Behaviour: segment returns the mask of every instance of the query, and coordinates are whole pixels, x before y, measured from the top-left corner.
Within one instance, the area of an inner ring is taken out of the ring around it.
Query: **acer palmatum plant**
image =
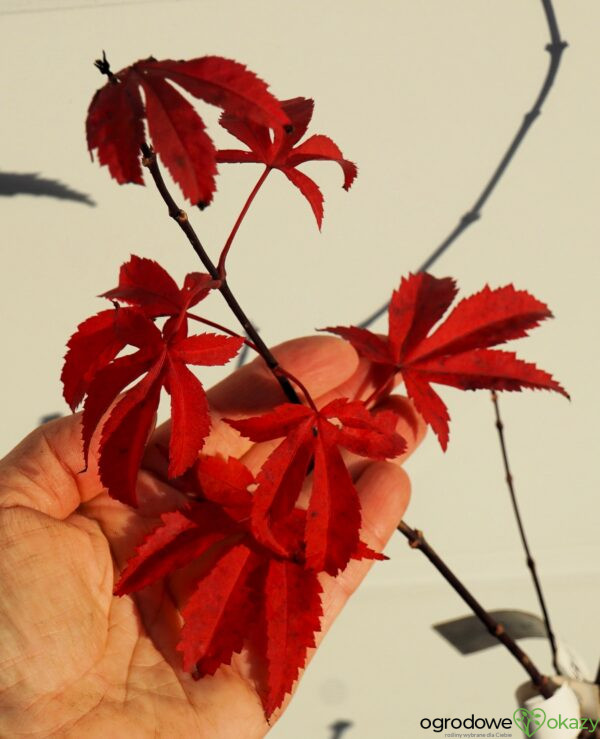
[[[131,594],[193,563],[195,580],[183,609],[179,647],[183,667],[199,679],[230,663],[233,655],[247,647],[258,665],[256,686],[267,720],[290,692],[321,626],[321,577],[339,575],[353,559],[384,559],[360,540],[361,502],[342,450],[374,461],[395,458],[406,448],[393,410],[372,411],[399,383],[445,450],[449,439],[449,412],[432,385],[498,390],[545,389],[567,394],[550,374],[494,346],[523,337],[552,314],[545,304],[515,287],[485,288],[449,309],[458,291],[454,280],[421,273],[403,277],[389,304],[387,337],[353,326],[325,329],[347,340],[370,365],[368,396],[334,398],[319,408],[306,388],[271,353],[229,289],[225,260],[248,208],[271,171],[279,168],[307,200],[321,228],[324,198],[317,184],[297,167],[310,160],[333,161],[341,167],[344,189],[349,190],[358,170],[331,139],[319,134],[306,137],[314,102],[300,97],[278,101],[258,77],[237,62],[213,56],[183,61],[146,59],[113,74],[105,57],[95,63],[108,80],[92,99],[87,118],[88,146],[117,182],[143,184],[143,167],[147,168],[165,203],[202,262],[205,271],[188,273],[181,288],[157,262],[135,255],[121,266],[117,286],[101,295],[113,304],[81,323],[69,341],[62,376],[65,399],[74,411],[83,401],[82,454],[86,464],[93,436],[98,434],[98,474],[111,497],[137,507],[136,480],[163,389],[170,397],[171,418],[169,446],[163,448],[166,475],[174,491],[172,508],[138,546],[115,586],[115,595]],[[189,366],[226,364],[245,346],[260,355],[281,387],[281,403],[260,416],[227,420],[233,430],[255,442],[271,441],[272,449],[255,474],[236,458],[201,452],[211,427],[206,391]],[[265,166],[214,264],[209,257],[184,211],[177,205],[161,175],[159,157],[188,201],[203,208],[213,201],[218,164],[248,162]],[[248,148],[216,150],[198,113],[175,86],[223,110],[219,123]],[[202,301],[213,290],[221,291],[242,330],[218,325],[201,312]],[[545,695],[549,684],[506,634],[504,640]],[[438,566],[422,535],[402,522],[400,530]]]

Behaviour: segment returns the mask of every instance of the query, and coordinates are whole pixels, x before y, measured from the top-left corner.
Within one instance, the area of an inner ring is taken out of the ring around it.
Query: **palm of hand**
[[[190,586],[189,576],[178,574],[131,597],[113,598],[114,570],[120,571],[143,536],[157,525],[159,512],[172,508],[176,492],[147,470],[139,474],[138,495],[145,504],[135,511],[109,498],[100,485],[93,463],[83,476],[76,473],[81,466],[78,417],[57,420],[32,433],[0,463],[0,657],[0,726],[2,735],[38,736],[133,737],[159,736],[262,737],[268,729],[252,682],[247,656],[236,656],[230,667],[222,667],[214,677],[196,681],[181,669],[181,660],[176,648],[181,620],[179,605]],[[379,549],[392,532],[408,501],[408,482],[402,470],[393,463],[377,463],[355,470],[363,500],[366,542]],[[312,349],[318,342],[320,362],[297,341],[287,346],[296,363],[289,366],[323,397],[337,390],[340,379],[354,387],[365,378],[353,357],[333,339],[312,339]],[[210,400],[226,415],[249,415],[271,405],[276,390],[259,365],[250,365],[216,387]],[[325,590],[323,628],[327,628],[369,567],[369,563],[355,562],[335,581],[328,579]],[[249,445],[218,422],[207,444],[211,452],[242,455],[251,467],[268,453],[269,445]],[[240,407],[239,384],[256,389],[251,402]],[[408,417],[404,436],[420,439],[422,433]],[[150,454],[147,459],[148,470],[160,467]],[[166,429],[156,431],[156,440],[164,440]]]
[[[0,621],[13,625],[0,646],[4,712],[3,735],[106,737],[110,732],[129,737],[162,736],[262,736],[267,728],[257,697],[236,663],[209,681],[196,681],[182,671],[175,648],[180,619],[174,595],[169,586],[160,583],[135,597],[113,598],[114,569],[121,569],[135,544],[159,522],[157,516],[143,516],[100,493],[62,521],[22,506],[0,511],[0,588]],[[219,717],[213,707],[221,702],[237,709],[220,733],[214,729]]]

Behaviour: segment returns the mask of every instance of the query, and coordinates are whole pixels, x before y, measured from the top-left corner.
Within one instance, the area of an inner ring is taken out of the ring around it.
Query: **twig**
[[[530,571],[534,586],[536,591],[552,653],[552,663],[557,674],[561,674],[557,659],[557,649],[555,637],[552,629],[549,615],[543,593],[542,586],[537,573],[536,564],[530,551],[516,496],[513,477],[510,468],[504,432],[504,425],[501,417],[496,391],[492,391],[491,396],[495,412],[496,423],[505,473],[505,477],[522,543],[526,557],[526,564]]]
[[[402,520],[397,528],[408,539],[410,548],[420,549],[423,553],[480,620],[492,636],[498,639],[510,652],[528,674],[534,684],[545,698],[550,698],[557,688],[547,676],[542,675],[528,656],[504,629],[503,625],[495,621],[426,541],[422,532],[412,528]]]
[[[464,231],[473,223],[481,218],[481,211],[501,179],[536,118],[541,114],[542,107],[553,85],[558,69],[563,51],[567,47],[567,43],[561,39],[560,34],[551,0],[541,0],[550,35],[550,41],[545,48],[550,53],[550,62],[544,81],[531,109],[527,112],[519,128],[492,175],[473,205],[461,218],[457,225],[443,241],[418,268],[418,272],[426,271],[438,260]],[[367,327],[375,321],[387,311],[389,303],[386,303],[358,326]]]
[[[281,371],[279,364],[247,317],[231,291],[226,279],[220,279],[218,270],[204,249],[185,212],[176,204],[165,183],[159,168],[156,157],[153,151],[147,144],[143,144],[141,148],[143,156],[143,163],[148,169],[163,200],[167,206],[169,215],[176,222],[187,237],[194,250],[213,279],[220,283],[218,288],[225,300],[281,387],[288,400],[294,403],[301,402],[289,379]]]

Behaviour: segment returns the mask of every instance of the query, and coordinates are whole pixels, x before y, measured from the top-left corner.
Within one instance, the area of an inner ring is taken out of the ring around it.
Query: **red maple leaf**
[[[198,499],[181,511],[162,514],[162,524],[147,536],[128,563],[114,591],[117,596],[135,592],[166,576],[174,570],[194,562],[195,586],[182,611],[184,623],[178,648],[183,654],[184,670],[196,670],[196,676],[214,674],[220,665],[229,665],[232,658],[247,642],[264,675],[257,687],[267,719],[291,690],[300,670],[305,665],[307,649],[315,646],[315,633],[319,631],[322,612],[320,596],[321,588],[316,571],[308,566],[304,556],[302,539],[307,513],[294,508],[277,528],[290,553],[285,559],[255,540],[249,522],[253,499],[247,488],[253,483],[252,473],[238,460],[202,455],[185,478],[184,489]],[[354,558],[383,559],[360,541],[353,553]]]
[[[281,102],[281,107],[289,118],[292,128],[275,128],[272,136],[268,126],[228,111],[221,116],[220,122],[223,127],[249,147],[250,151],[225,149],[217,151],[217,162],[238,163],[246,162],[263,163],[270,169],[280,169],[309,202],[320,230],[323,217],[323,196],[317,184],[296,167],[308,161],[321,160],[337,162],[341,166],[344,176],[343,189],[348,190],[356,177],[357,169],[355,164],[343,158],[342,152],[331,139],[323,135],[312,135],[299,145],[295,146],[306,131],[312,117],[314,101],[303,98],[295,98]]]
[[[243,342],[243,338],[206,333],[187,337],[186,309],[207,294],[208,275],[188,274],[181,290],[157,263],[133,256],[121,269],[119,287],[107,294],[135,305],[104,311],[82,322],[69,341],[62,374],[65,398],[73,411],[86,395],[82,423],[83,450],[86,459],[93,434],[119,394],[126,391],[112,409],[102,428],[99,452],[99,474],[111,496],[131,505],[136,505],[135,485],[140,462],[159,401],[161,388],[165,388],[171,397],[172,428],[169,449],[169,476],[178,476],[193,463],[210,429],[209,410],[203,386],[186,365],[211,365],[224,364],[237,354]],[[158,314],[170,315],[160,331],[149,317]],[[133,354],[118,356],[127,345],[138,349]],[[141,377],[140,381],[128,390],[126,388]]]
[[[568,397],[564,389],[547,372],[517,358],[514,353],[487,348],[504,342],[526,336],[528,331],[552,315],[547,306],[526,292],[517,290],[511,285],[495,289],[488,287],[458,303],[444,321],[429,335],[430,331],[442,317],[454,299],[457,289],[452,278],[437,279],[426,272],[402,278],[399,290],[394,292],[389,307],[389,333],[385,338],[358,327],[331,327],[324,330],[340,335],[351,343],[360,355],[375,363],[382,387],[400,371],[408,394],[419,412],[436,433],[443,449],[447,447],[449,432],[449,415],[445,404],[431,387],[432,383],[444,384],[464,390],[482,389],[507,390],[533,388],[554,390]]]
[[[206,133],[203,121],[190,104],[172,84],[177,85],[195,97],[257,123],[277,128],[290,123],[274,96],[268,92],[267,85],[244,66],[234,61],[214,55],[183,61],[146,59],[139,61],[115,74],[109,73],[106,61],[97,63],[98,67],[110,76],[107,84],[97,91],[89,107],[86,124],[88,147],[91,153],[96,148],[100,164],[108,166],[111,174],[120,184],[129,183],[143,184],[139,150],[145,141],[144,117],[148,124],[148,132],[154,148],[188,200],[195,204],[208,205],[211,201],[215,188],[216,162],[213,142]],[[139,91],[144,92],[145,104]]]
[[[313,479],[304,535],[307,563],[311,568],[334,575],[346,566],[358,544],[361,519],[359,497],[337,446],[342,446],[358,455],[375,459],[384,459],[400,455],[406,448],[405,440],[395,432],[396,415],[388,411],[372,415],[361,401],[336,399],[317,411],[302,405],[284,404],[261,416],[240,420],[224,419],[245,436],[256,442],[285,437],[265,461],[257,477],[258,485],[253,495],[252,530],[258,540],[283,556],[289,556],[285,543],[278,540],[274,526],[293,510],[309,470],[310,463],[314,461]]]
[[[207,296],[214,283],[210,275],[203,273],[190,273],[186,276],[181,290],[165,270],[153,260],[132,255],[129,261],[120,267],[118,287],[104,293],[100,296],[137,306],[149,318],[178,315],[185,312]]]

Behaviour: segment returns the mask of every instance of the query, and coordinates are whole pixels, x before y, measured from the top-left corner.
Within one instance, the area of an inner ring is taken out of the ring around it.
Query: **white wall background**
[[[360,169],[358,180],[346,195],[337,166],[317,163],[306,168],[321,184],[326,197],[325,223],[319,236],[308,206],[281,177],[272,176],[244,225],[230,263],[231,283],[269,343],[312,332],[314,327],[360,321],[386,299],[402,274],[416,268],[474,201],[536,93],[547,68],[547,33],[540,2],[519,0],[329,1],[160,0],[117,3],[69,0],[1,0],[0,17],[2,172],[37,173],[90,195],[96,206],[44,197],[0,197],[2,219],[0,305],[3,327],[0,453],[7,451],[47,413],[66,410],[58,383],[65,343],[77,323],[103,306],[94,296],[115,285],[119,265],[133,252],[157,259],[178,278],[197,267],[190,249],[171,224],[152,188],[118,187],[86,152],[83,123],[91,95],[104,82],[91,64],[105,48],[115,71],[144,56],[184,58],[214,53],[242,61],[268,81],[277,97],[310,96],[317,101],[312,131],[330,134]],[[596,623],[600,606],[598,419],[600,415],[598,326],[599,98],[598,94],[600,5],[592,0],[555,0],[562,35],[570,42],[553,94],[483,216],[435,266],[435,275],[456,277],[464,293],[512,282],[548,302],[557,317],[514,348],[555,374],[572,394],[573,402],[538,392],[501,398],[513,471],[556,630],[596,668],[600,650]],[[464,614],[466,609],[423,558],[398,538],[387,549],[393,561],[377,565],[317,654],[289,712],[271,734],[279,739],[330,737],[330,723],[349,720],[348,739],[426,736],[418,724],[423,716],[511,716],[515,706],[512,693],[524,674],[499,647],[464,659],[431,630],[432,623]],[[489,395],[443,391],[454,419],[449,451],[443,456],[432,435],[408,466],[414,484],[408,522],[420,527],[489,608],[508,607],[536,610],[505,488]],[[215,256],[258,173],[252,166],[223,166],[217,199],[194,223]],[[548,670],[547,649],[530,639],[523,646]],[[227,311],[214,299],[214,319],[228,321]],[[275,276],[265,290],[263,274]]]

